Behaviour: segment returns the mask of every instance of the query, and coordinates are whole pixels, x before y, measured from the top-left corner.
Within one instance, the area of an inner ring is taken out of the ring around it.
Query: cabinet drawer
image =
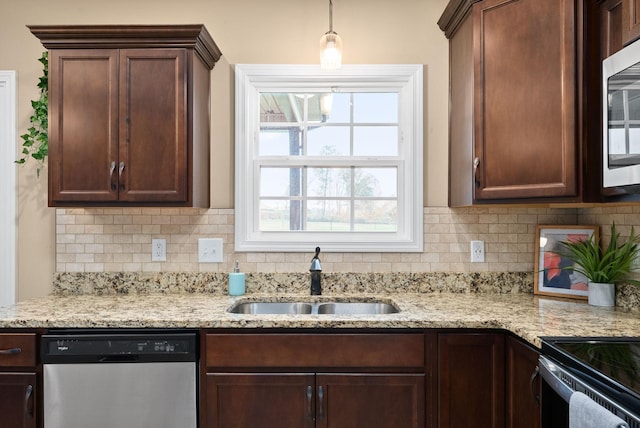
[[[345,367],[380,368],[423,367],[425,363],[425,340],[423,334],[206,334],[206,367],[267,367],[271,368],[284,367],[296,368]]]
[[[0,367],[7,367],[12,366],[19,367],[36,366],[36,333],[26,334],[22,334],[4,333],[0,335]]]

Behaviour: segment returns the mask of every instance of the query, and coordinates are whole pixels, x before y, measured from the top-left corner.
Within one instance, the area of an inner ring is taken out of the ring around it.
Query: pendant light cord
[[[332,33],[333,33],[333,0],[329,0],[329,32]]]

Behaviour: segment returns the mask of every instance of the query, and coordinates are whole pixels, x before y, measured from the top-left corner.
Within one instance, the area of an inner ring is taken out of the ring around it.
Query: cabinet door
[[[313,399],[314,389],[314,374],[232,374],[212,373],[206,375],[206,427],[211,428],[244,428],[267,427],[292,428],[314,428],[315,405]]]
[[[474,137],[475,157],[479,161],[475,176],[475,201],[529,198],[573,197],[578,194],[578,150],[576,142],[576,0],[486,0],[473,4],[474,100]]]
[[[119,169],[123,167],[119,183],[119,197],[121,201],[152,202],[187,202],[187,192],[189,185],[187,177],[187,79],[187,52],[183,49],[122,49],[120,53]]]
[[[2,418],[1,426],[4,428],[36,428],[36,416],[35,412],[36,404],[35,396],[36,374],[14,373],[0,373],[0,414]]]
[[[67,50],[51,49],[49,60],[49,100],[51,121],[49,125],[49,203],[54,206],[56,201],[64,202],[83,201],[113,201],[118,199],[117,185],[118,97],[117,51],[108,49],[98,50]]]
[[[540,385],[538,376],[532,377],[537,367],[539,353],[531,347],[512,337],[507,337],[506,362],[507,390],[507,428],[540,428],[541,424],[539,403],[540,391]]]
[[[316,426],[330,428],[351,428],[355,427],[380,428],[396,427],[411,428],[425,427],[424,374],[409,375],[349,374],[323,374],[317,375],[316,386]]]
[[[623,46],[623,33],[622,28],[623,19],[622,14],[623,4],[623,0],[606,0],[599,4],[600,25],[599,26],[601,33],[601,59],[608,57],[620,50]]]
[[[622,5],[622,13],[623,17],[622,34],[623,43],[628,44],[634,41],[640,37],[640,0],[623,0]]]
[[[500,334],[451,334],[438,335],[438,381],[439,407],[438,427],[445,428],[463,427],[468,428],[504,428],[504,368],[504,336]]]

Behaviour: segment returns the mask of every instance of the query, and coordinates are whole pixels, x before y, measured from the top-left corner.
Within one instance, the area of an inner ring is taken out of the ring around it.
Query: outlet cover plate
[[[200,238],[198,241],[198,259],[199,263],[219,263],[223,262],[223,238]]]
[[[152,239],[152,261],[166,261],[166,239]]]
[[[471,263],[485,263],[484,245],[484,241],[471,241],[470,249],[471,255]]]

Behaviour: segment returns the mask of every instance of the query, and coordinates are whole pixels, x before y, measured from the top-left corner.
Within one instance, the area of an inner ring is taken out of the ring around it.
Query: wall
[[[76,24],[167,24],[204,23],[224,54],[212,73],[212,210],[159,210],[153,209],[57,210],[47,207],[47,174],[37,179],[33,164],[19,169],[19,203],[18,296],[20,300],[50,292],[54,271],[146,271],[169,270],[188,271],[211,270],[228,271],[235,257],[242,262],[246,271],[297,271],[306,269],[310,255],[281,253],[233,254],[233,155],[234,63],[318,63],[318,39],[328,28],[328,0],[122,0],[98,1],[74,0],[16,0],[0,14],[0,69],[18,71],[18,132],[22,133],[28,126],[31,99],[38,97],[36,83],[41,71],[38,60],[43,48],[25,25]],[[621,225],[637,224],[639,208],[612,208],[591,210],[527,208],[447,208],[448,62],[448,43],[436,24],[448,0],[334,0],[334,27],[344,40],[344,63],[416,63],[425,65],[425,110],[424,124],[425,146],[425,253],[327,254],[322,261],[326,271],[531,271],[533,267],[534,232],[536,224],[595,222],[606,224],[615,217]],[[201,265],[194,260],[197,237],[223,237],[225,241],[225,264]],[[153,237],[166,237],[168,241],[168,262],[162,264],[150,263],[149,241]],[[484,239],[487,243],[487,264],[467,264],[469,239]]]
[[[215,210],[233,208],[233,65],[239,63],[318,63],[318,40],[328,28],[328,0],[135,0],[88,1],[84,0],[25,0],[13,2],[0,13],[0,69],[18,71],[18,132],[22,133],[28,126],[31,99],[38,97],[36,83],[41,71],[40,65],[37,61],[43,49],[39,42],[27,29],[25,25],[78,24],[167,24],[204,23],[224,54],[212,73],[213,96],[212,101],[212,206]],[[334,5],[334,28],[344,38],[344,63],[417,63],[425,65],[425,145],[426,172],[425,203],[430,206],[446,206],[447,84],[447,42],[435,23],[446,5],[446,0],[335,0]],[[18,296],[20,300],[50,292],[52,276],[55,270],[56,210],[47,207],[47,176],[37,179],[33,165],[19,168]]]

